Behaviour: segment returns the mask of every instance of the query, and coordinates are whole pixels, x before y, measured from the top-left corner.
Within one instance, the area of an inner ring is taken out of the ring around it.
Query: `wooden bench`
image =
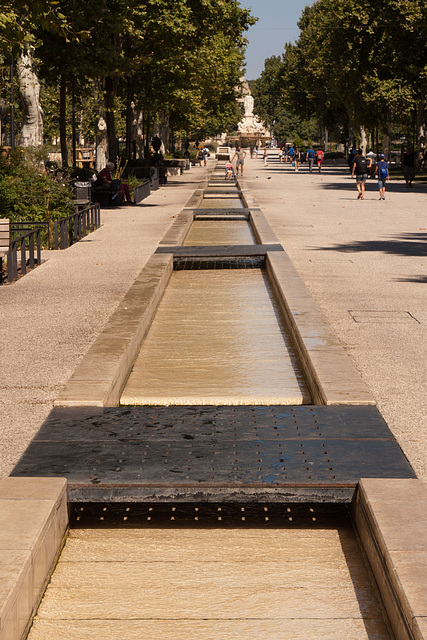
[[[3,284],[3,259],[7,254],[9,250],[10,234],[10,224],[9,219],[0,219],[0,285]]]

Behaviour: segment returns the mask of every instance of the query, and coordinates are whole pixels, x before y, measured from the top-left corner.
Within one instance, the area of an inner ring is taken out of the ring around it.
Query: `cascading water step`
[[[359,478],[412,478],[416,476],[376,407],[243,406],[229,407],[176,407],[141,407],[54,409],[14,470],[13,475],[32,477],[66,477],[68,482],[68,501],[77,503],[128,502],[239,502],[255,504],[278,503],[351,503]]]

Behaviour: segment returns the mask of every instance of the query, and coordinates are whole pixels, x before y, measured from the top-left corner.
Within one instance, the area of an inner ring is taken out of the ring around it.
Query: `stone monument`
[[[254,146],[262,146],[271,141],[271,135],[264,125],[254,113],[254,99],[248,87],[246,94],[243,99],[244,111],[244,116],[242,121],[238,125],[238,137],[233,139],[236,143],[243,147]]]

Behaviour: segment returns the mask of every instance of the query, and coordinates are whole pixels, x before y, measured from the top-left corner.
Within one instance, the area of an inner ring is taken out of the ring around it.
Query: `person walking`
[[[349,151],[347,164],[348,164],[350,175],[352,172],[353,165],[354,163],[354,159],[357,153],[355,146],[353,146],[350,151]]]
[[[324,155],[322,148],[319,148],[316,152],[316,156],[318,168],[318,171],[321,172]]]
[[[268,156],[267,147],[265,147],[264,150],[263,156],[264,166],[268,166]]]
[[[385,193],[386,183],[389,179],[389,168],[388,164],[385,159],[385,155],[380,153],[379,157],[379,161],[376,166],[375,170],[378,175],[379,199],[381,200],[385,200]]]
[[[298,147],[295,147],[294,152],[294,157],[293,157],[295,165],[295,171],[297,172],[299,169],[299,163],[301,158],[301,154]]]
[[[366,155],[366,157],[371,159],[371,166],[370,166],[368,174],[370,178],[374,178],[376,173],[376,163],[377,157],[374,151],[371,149]]]
[[[310,145],[308,150],[307,153],[307,159],[309,167],[309,171],[310,173],[312,172],[315,155],[315,153],[311,145]]]
[[[415,155],[413,146],[408,146],[403,154],[402,161],[404,176],[407,188],[412,188],[412,182],[415,176]]]
[[[205,167],[207,164],[207,158],[210,157],[210,153],[208,148],[206,147],[208,146],[204,146],[202,151],[203,155],[203,159],[204,165]]]
[[[240,173],[242,177],[243,175],[244,159],[247,155],[245,151],[242,150],[240,146],[238,146],[232,159],[232,161],[236,158],[237,158],[236,165],[236,173],[238,176],[239,172],[239,166],[240,168]]]
[[[365,187],[366,181],[368,178],[368,170],[371,164],[371,159],[368,159],[364,156],[361,148],[359,148],[353,164],[352,172],[351,176],[356,178],[356,186],[358,193],[357,199],[364,199]]]

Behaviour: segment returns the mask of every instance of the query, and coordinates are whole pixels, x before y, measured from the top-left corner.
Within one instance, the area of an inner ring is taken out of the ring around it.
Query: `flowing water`
[[[224,269],[220,270],[174,271],[149,332],[143,344],[122,396],[121,404],[168,405],[299,404],[310,403],[310,397],[301,371],[265,274],[262,269]]]

